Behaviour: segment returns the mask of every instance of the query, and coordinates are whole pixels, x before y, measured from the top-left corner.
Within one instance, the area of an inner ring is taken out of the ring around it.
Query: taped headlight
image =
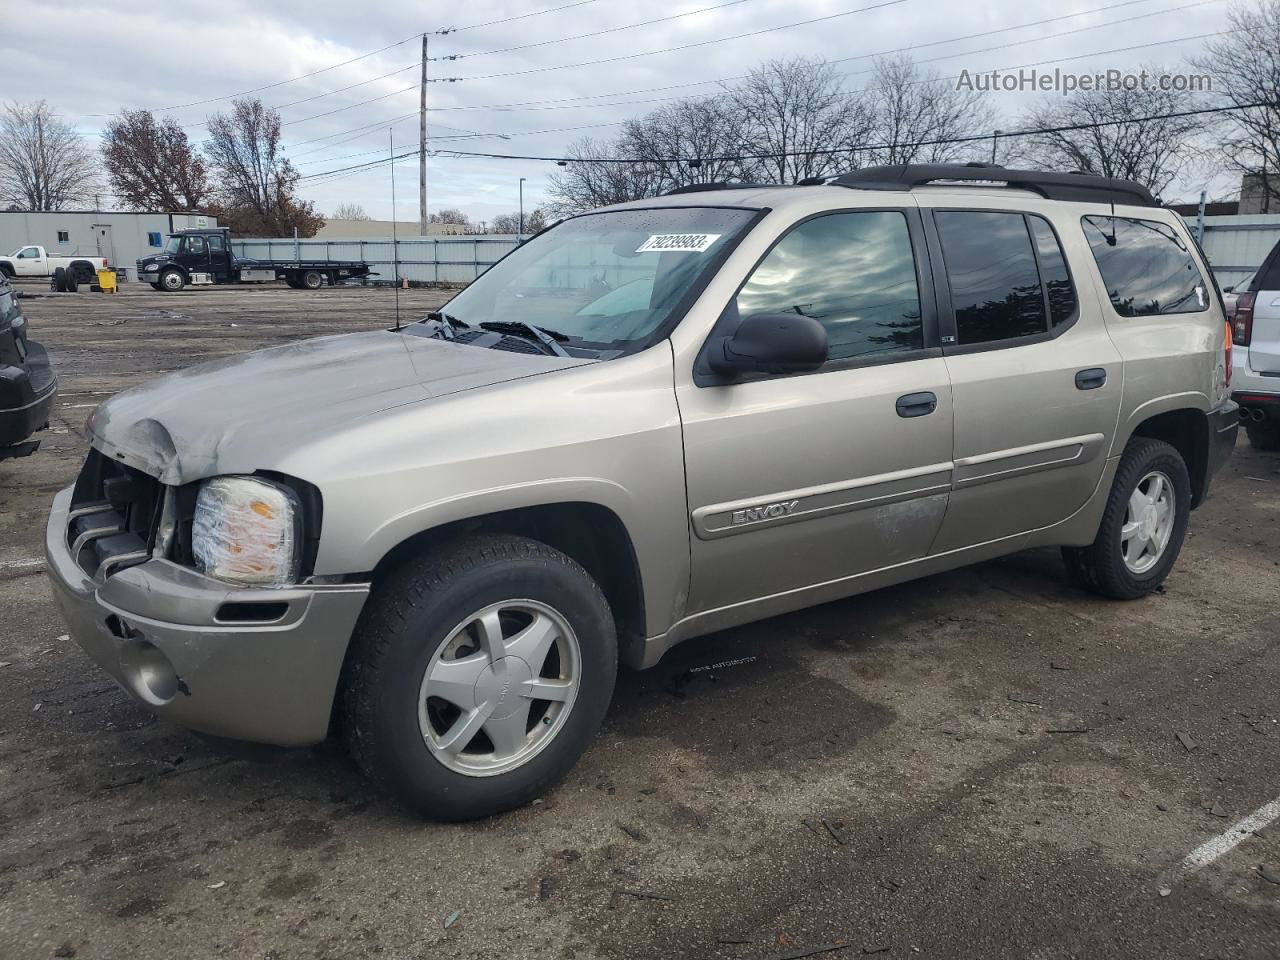
[[[296,582],[301,560],[300,507],[292,491],[267,481],[250,477],[220,477],[205,481],[198,493],[192,527],[192,548],[198,570],[210,576],[229,582],[261,586],[285,585]]]

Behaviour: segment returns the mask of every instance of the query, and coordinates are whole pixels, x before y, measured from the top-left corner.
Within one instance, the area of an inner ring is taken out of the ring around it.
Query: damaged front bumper
[[[308,745],[324,740],[348,642],[369,591],[368,584],[312,585],[267,589],[245,588],[223,583],[165,559],[150,559],[114,572],[88,574],[74,558],[68,540],[73,488],[66,488],[56,496],[47,527],[46,554],[54,596],[75,641],[132,696],[158,715],[205,733],[282,745]]]

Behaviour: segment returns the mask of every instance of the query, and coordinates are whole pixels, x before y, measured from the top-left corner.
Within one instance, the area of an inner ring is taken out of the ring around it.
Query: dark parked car
[[[39,441],[31,440],[32,435],[46,427],[56,397],[57,382],[46,351],[41,345],[29,339],[26,320],[22,314],[15,292],[6,277],[0,275],[0,460],[29,455],[38,447]]]

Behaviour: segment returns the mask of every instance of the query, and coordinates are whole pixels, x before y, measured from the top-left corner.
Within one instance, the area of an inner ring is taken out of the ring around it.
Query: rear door
[[[754,267],[721,318],[726,327],[751,314],[795,312],[818,319],[828,331],[829,361],[819,371],[801,375],[753,375],[734,382],[678,382],[692,532],[690,614],[783,595],[819,584],[833,585],[860,573],[925,556],[943,518],[950,483],[952,430],[950,386],[936,338],[936,317],[919,214],[915,208],[825,212],[791,226]]]
[[[1255,373],[1280,377],[1280,245],[1276,246],[1249,288],[1255,293],[1252,334],[1247,355],[1248,368]],[[1280,380],[1276,380],[1276,388],[1280,391]]]
[[[210,234],[207,238],[209,254],[209,267],[214,277],[216,282],[227,282],[230,278],[230,257],[226,245],[226,240],[223,234]]]
[[[925,214],[934,248],[944,354],[952,385],[955,421],[954,482],[946,517],[932,550],[935,554],[1017,535],[1063,521],[1087,502],[1100,480],[1117,422],[1122,384],[1120,357],[1107,332],[1096,299],[1074,279],[1060,232],[1044,215],[1015,207],[981,210],[948,208],[941,205]],[[1076,230],[1067,247],[1078,258],[1089,255]]]

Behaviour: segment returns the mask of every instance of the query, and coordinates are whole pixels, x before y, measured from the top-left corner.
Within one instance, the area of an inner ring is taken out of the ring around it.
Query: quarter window
[[[764,313],[796,313],[817,319],[828,330],[829,358],[835,360],[923,349],[924,338],[915,260],[905,215],[895,211],[867,211],[824,215],[800,224],[780,240],[755,269],[736,297],[740,316]]]
[[[935,218],[942,247],[960,345],[1000,341],[1046,333],[1048,313],[1028,224],[1021,213],[966,211],[938,211]]]
[[[1199,312],[1207,309],[1209,302],[1207,288],[1199,269],[1185,242],[1169,225],[1154,221],[1106,216],[1087,216],[1082,218],[1082,225],[1114,308],[1121,317]]]
[[[1040,275],[1047,296],[1051,329],[1056,329],[1067,323],[1074,315],[1078,304],[1065,258],[1057,237],[1047,220],[1039,216],[1027,215],[1027,219],[1035,244]]]

